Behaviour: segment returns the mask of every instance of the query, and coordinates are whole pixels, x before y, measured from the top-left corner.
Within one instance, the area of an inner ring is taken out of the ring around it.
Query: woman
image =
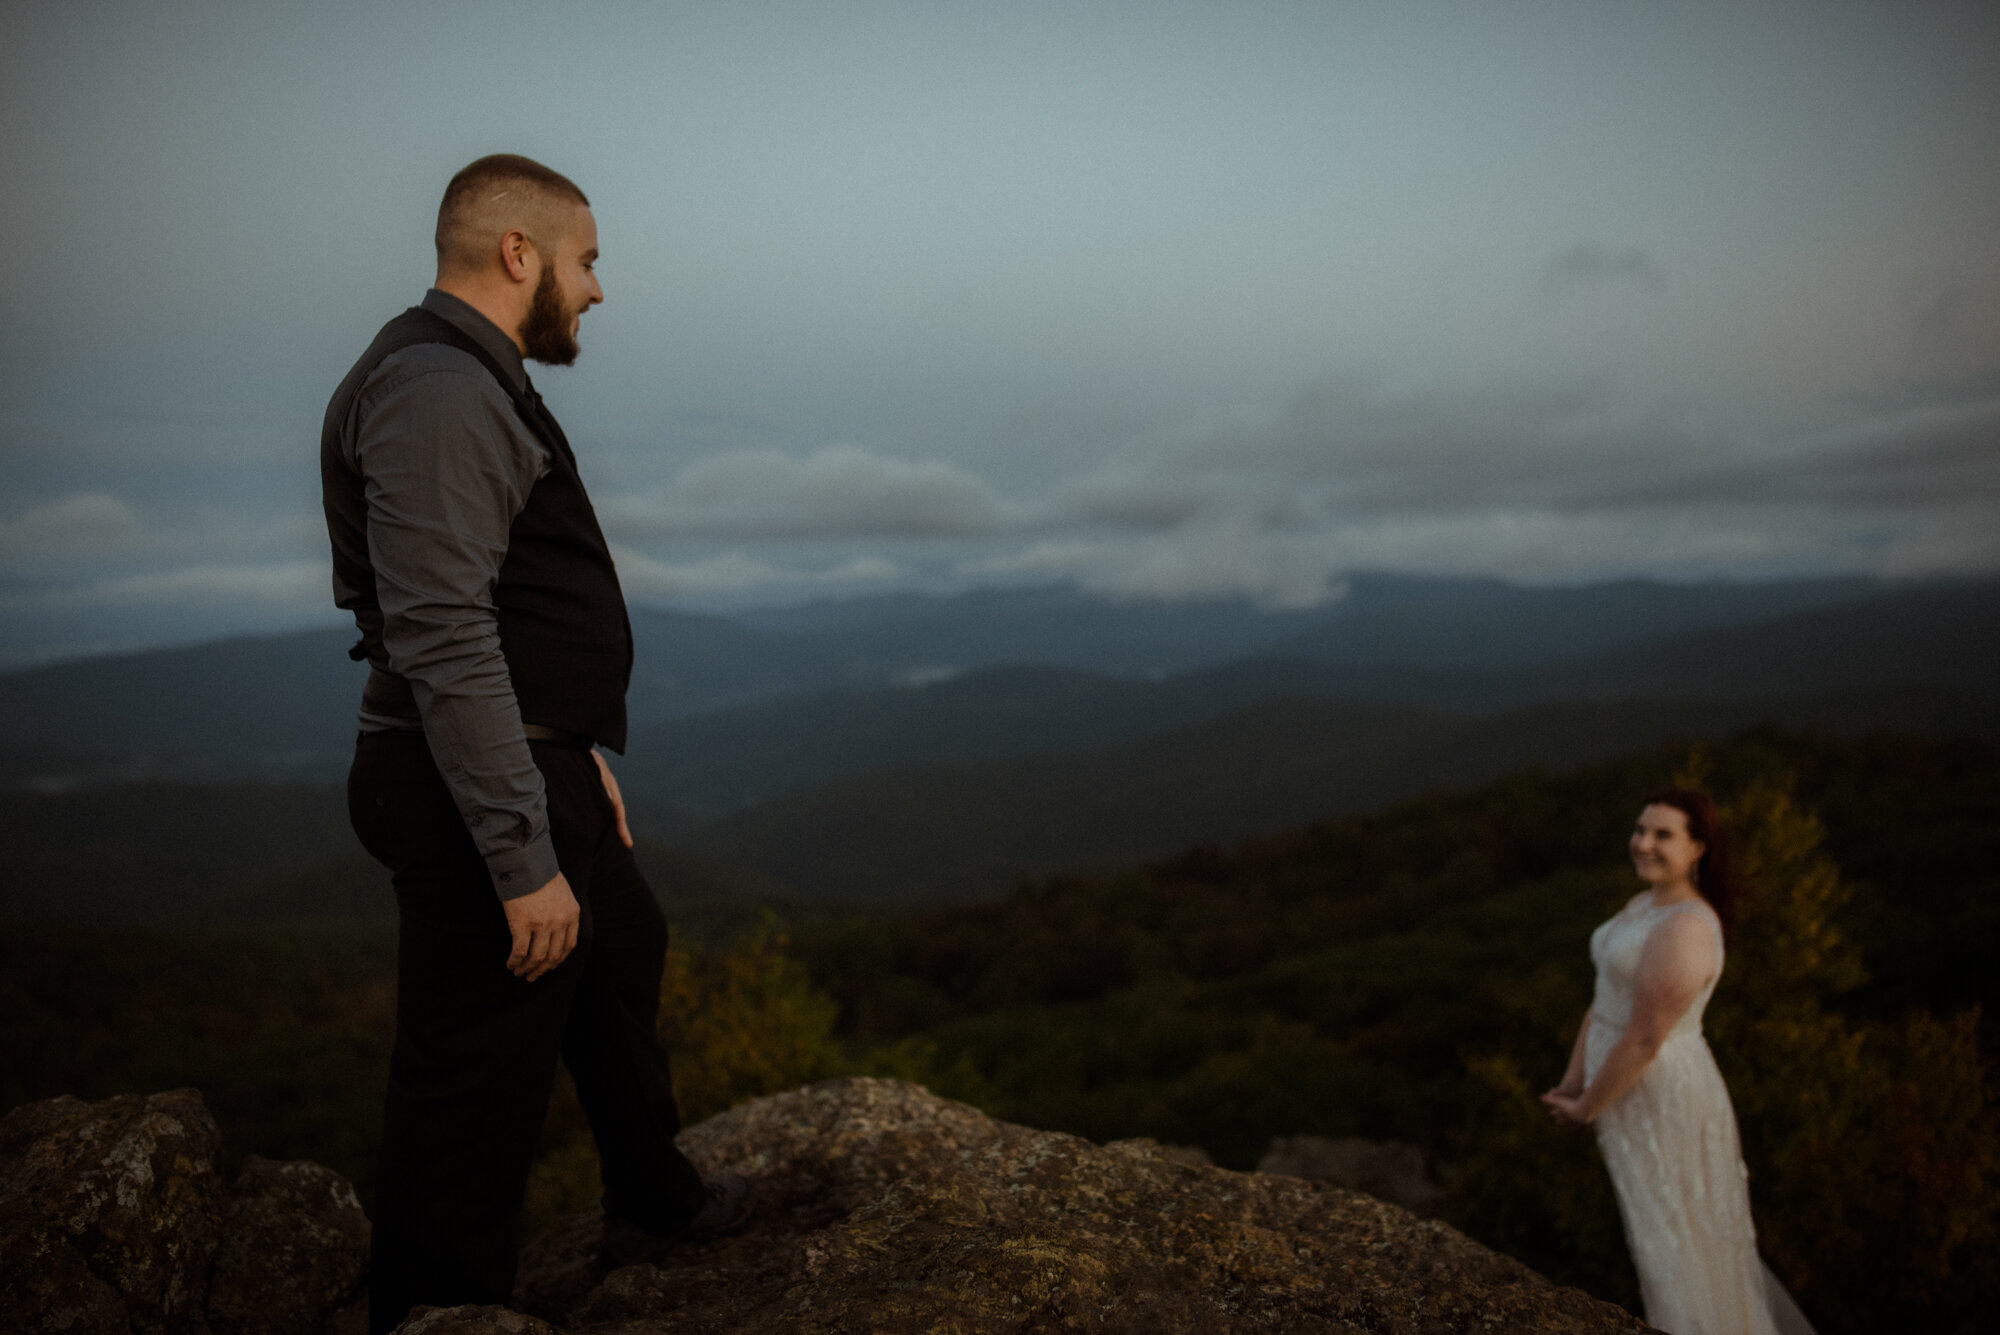
[[[1701,1016],[1722,969],[1724,932],[1737,896],[1714,804],[1703,792],[1674,788],[1648,797],[1631,836],[1630,851],[1635,871],[1648,886],[1590,938],[1597,982],[1562,1083],[1541,1097],[1555,1119],[1568,1127],[1594,1126],[1617,1196],[1649,1323],[1673,1335],[1768,1335],[1812,1330],[1758,1255],[1735,1119],[1721,1075],[1701,1034]]]

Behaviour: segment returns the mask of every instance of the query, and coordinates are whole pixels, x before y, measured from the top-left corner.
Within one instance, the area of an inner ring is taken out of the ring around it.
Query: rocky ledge
[[[283,1163],[249,1156],[233,1186],[220,1178],[221,1136],[198,1091],[185,1089],[145,1097],[123,1096],[92,1104],[66,1097],[24,1105],[0,1118],[0,1331],[79,1335],[309,1335],[337,1312],[353,1318],[367,1259],[369,1224],[350,1185],[335,1172],[310,1162]]]
[[[601,1274],[591,1259],[598,1221],[581,1216],[529,1246],[515,1308],[422,1309],[403,1325],[404,1335],[665,1335],[669,1332],[994,1332],[1032,1331],[1627,1332],[1647,1329],[1623,1310],[1551,1282],[1447,1227],[1357,1192],[1289,1177],[1208,1168],[1145,1140],[1097,1146],[1075,1137],[1012,1126],[903,1082],[849,1078],[747,1103],[685,1132],[681,1144],[704,1172],[741,1171],[758,1183],[753,1222],[740,1236],[674,1249],[658,1263]],[[213,1127],[192,1091],[91,1105],[63,1099],[15,1110],[0,1125],[7,1179],[0,1191],[0,1325],[8,1329],[88,1331],[312,1331],[323,1319],[349,1320],[355,1271],[349,1264],[359,1211],[318,1191],[279,1190],[314,1166],[262,1164],[226,1193],[216,1181]],[[260,1298],[250,1258],[283,1245],[296,1285]],[[282,1302],[290,1325],[268,1321]]]

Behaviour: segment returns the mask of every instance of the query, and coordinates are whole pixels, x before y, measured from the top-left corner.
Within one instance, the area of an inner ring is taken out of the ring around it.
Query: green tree
[[[1992,1288],[1998,1243],[1993,1217],[2000,1180],[2000,1139],[1974,1010],[1943,1021],[1917,1009],[1890,1023],[1858,1025],[1828,1004],[1866,980],[1858,953],[1839,930],[1837,914],[1849,895],[1822,846],[1823,830],[1782,777],[1754,779],[1724,808],[1749,894],[1707,1028],[1739,1116],[1762,1250],[1827,1331],[1876,1329],[1915,1309],[1941,1316],[1967,1309]]]
[[[725,951],[702,955],[670,950],[662,983],[661,1036],[673,1056],[676,1094],[684,1121],[691,1124],[737,1104],[830,1076],[846,1068],[844,1055],[832,1036],[837,1012],[832,1000],[815,987],[806,969],[787,953],[788,937],[774,915],[767,911]]]
[[[672,1057],[675,1091],[684,1124],[691,1125],[739,1103],[840,1073],[847,1063],[832,1035],[836,1009],[832,1000],[814,986],[802,965],[787,954],[787,936],[776,918],[767,911],[726,949],[707,952],[669,950],[662,979],[660,1034]],[[531,1171],[523,1217],[524,1236],[594,1205],[602,1191],[597,1154],[573,1087],[564,1078],[552,1099],[537,1160]]]

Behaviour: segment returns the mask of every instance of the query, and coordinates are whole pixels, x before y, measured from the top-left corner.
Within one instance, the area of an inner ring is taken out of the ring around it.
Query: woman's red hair
[[[1690,837],[1704,845],[1704,851],[1696,864],[1693,878],[1696,889],[1714,910],[1726,934],[1733,929],[1742,891],[1733,871],[1726,839],[1717,808],[1712,798],[1700,789],[1668,788],[1650,794],[1644,800],[1644,806],[1661,805],[1680,811],[1685,816]]]

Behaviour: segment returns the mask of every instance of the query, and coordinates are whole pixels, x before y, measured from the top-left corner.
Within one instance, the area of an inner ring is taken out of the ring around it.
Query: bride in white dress
[[[1735,895],[1712,801],[1700,792],[1676,789],[1648,798],[1629,843],[1634,868],[1648,887],[1591,935],[1596,987],[1562,1083],[1541,1097],[1557,1120],[1567,1126],[1593,1125],[1614,1186],[1649,1325],[1675,1335],[1808,1335],[1812,1328],[1758,1255],[1736,1122],[1722,1078],[1701,1032],[1701,1016],[1723,967],[1723,927]]]

